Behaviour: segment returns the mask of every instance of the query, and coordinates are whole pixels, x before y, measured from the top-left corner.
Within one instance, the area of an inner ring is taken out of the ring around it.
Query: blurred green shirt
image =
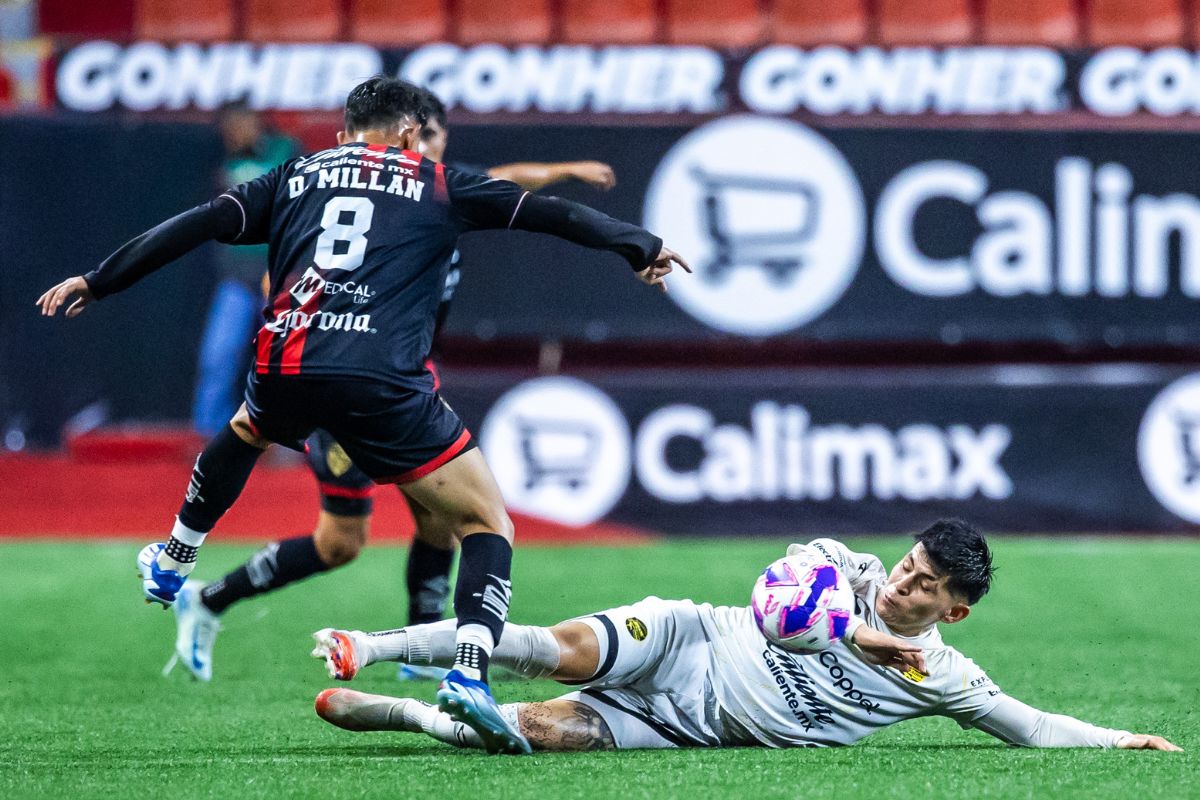
[[[229,155],[222,166],[221,181],[224,189],[253,180],[297,154],[297,143],[289,137],[273,134],[266,134],[260,138],[254,150]],[[216,259],[220,279],[240,281],[257,291],[266,268],[268,245],[223,246],[218,249]]]

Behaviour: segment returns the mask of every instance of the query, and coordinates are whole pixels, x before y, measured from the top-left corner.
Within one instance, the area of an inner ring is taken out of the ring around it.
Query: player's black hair
[[[445,105],[439,97],[433,92],[427,89],[422,89],[427,108],[427,115],[428,119],[436,122],[444,130],[448,127],[447,112]]]
[[[391,126],[410,119],[423,126],[428,118],[428,109],[423,89],[403,80],[377,75],[361,83],[349,93],[345,106],[345,125],[347,131],[358,131]]]
[[[961,519],[941,519],[922,532],[915,535],[914,540],[924,546],[924,550],[935,569],[949,578],[946,586],[949,590],[965,597],[969,605],[976,603],[988,592],[995,569],[992,563],[992,556],[984,535],[977,529]]]

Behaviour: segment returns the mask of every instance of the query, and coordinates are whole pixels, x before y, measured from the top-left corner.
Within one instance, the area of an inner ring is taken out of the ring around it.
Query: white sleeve
[[[986,713],[969,722],[969,726],[986,732],[1010,744],[1037,748],[1060,748],[1075,747],[1112,748],[1117,746],[1122,739],[1131,735],[1126,731],[1101,728],[1065,715],[1045,713],[1007,695],[1001,695],[998,702]]]
[[[810,542],[807,546],[817,551],[830,563],[837,567],[850,582],[852,588],[856,595],[861,593],[865,588],[881,580],[886,580],[887,574],[880,559],[874,555],[855,553],[839,541],[828,538],[819,538]]]

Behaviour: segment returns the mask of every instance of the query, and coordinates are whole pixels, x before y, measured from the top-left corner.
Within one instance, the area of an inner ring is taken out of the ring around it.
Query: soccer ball
[[[802,552],[779,559],[766,568],[755,584],[751,597],[751,609],[759,629],[768,640],[791,652],[804,653],[818,652],[829,648],[843,637],[854,608],[854,595],[849,582],[841,572],[814,550],[806,549]]]

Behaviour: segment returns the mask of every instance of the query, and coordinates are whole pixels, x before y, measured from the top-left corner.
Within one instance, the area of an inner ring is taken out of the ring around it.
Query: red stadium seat
[[[656,39],[658,24],[655,6],[657,0],[565,0],[563,8],[562,33],[563,42],[595,44],[649,43]]]
[[[226,40],[235,38],[235,20],[232,0],[138,0],[135,8],[134,23],[134,34],[136,38],[170,41],[203,41]]]
[[[350,27],[348,37],[354,41],[383,45],[395,44],[399,45],[420,44],[447,39],[448,14],[443,0],[352,0],[350,11]]]
[[[249,40],[263,42],[326,42],[340,39],[341,28],[340,0],[244,0],[244,35]]]
[[[857,44],[865,41],[867,34],[867,15],[863,0],[775,0],[773,14],[770,21],[769,32],[770,39],[775,42],[803,45],[815,45],[824,43],[843,44]]]
[[[878,38],[883,44],[902,45],[913,45],[958,44],[969,43],[973,37],[973,22],[970,9],[970,0],[880,0],[878,7]]]
[[[1097,47],[1115,45],[1150,46],[1182,43],[1185,37],[1185,23],[1181,0],[1090,0],[1087,6],[1087,39],[1089,44]]]
[[[667,41],[674,43],[687,43],[734,47],[753,45],[763,40],[765,31],[765,19],[760,12],[758,0],[706,0],[702,3],[695,0],[666,0],[667,14]]]
[[[1075,0],[983,0],[982,11],[982,40],[987,43],[1008,45],[1037,44],[1057,46],[1073,46],[1079,44],[1079,24]]]
[[[552,24],[550,0],[459,0],[457,7],[458,39],[464,43],[478,43],[493,42],[505,44],[540,43],[549,42],[552,34]]]

